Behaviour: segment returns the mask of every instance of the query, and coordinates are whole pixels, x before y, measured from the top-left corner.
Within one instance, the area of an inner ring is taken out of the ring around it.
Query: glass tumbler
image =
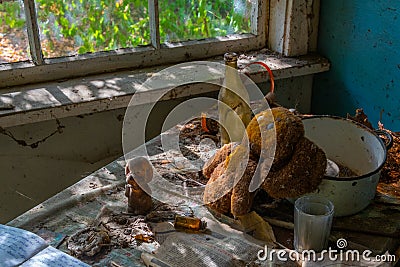
[[[294,206],[294,246],[297,251],[301,252],[304,250],[312,250],[316,252],[319,252],[327,248],[328,240],[332,224],[334,210],[334,206],[331,201],[323,197],[317,196],[304,196],[296,199]]]

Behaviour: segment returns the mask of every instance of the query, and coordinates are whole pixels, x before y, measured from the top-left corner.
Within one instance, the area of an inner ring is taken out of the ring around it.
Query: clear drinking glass
[[[300,252],[304,250],[312,250],[316,252],[320,252],[327,247],[328,240],[330,233],[334,211],[334,206],[331,201],[325,198],[317,196],[304,196],[299,198],[295,201],[294,210],[294,246],[297,251]]]

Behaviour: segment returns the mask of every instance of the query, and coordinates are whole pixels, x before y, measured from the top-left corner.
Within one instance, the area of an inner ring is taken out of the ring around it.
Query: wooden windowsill
[[[0,127],[4,128],[49,120],[122,108],[126,108],[134,93],[141,94],[139,105],[156,102],[154,91],[169,89],[162,86],[144,91],[138,90],[149,77],[170,66],[162,66],[129,71],[124,71],[64,80],[1,89],[0,100]],[[254,61],[263,61],[270,67],[273,72],[275,80],[314,74],[329,70],[330,65],[327,59],[315,54],[292,58],[287,58],[259,51],[253,53],[249,53],[243,58],[239,60],[239,64],[244,64]],[[166,94],[161,100],[173,99],[207,93],[218,90],[215,86],[187,86],[176,88],[173,94]],[[260,67],[246,68],[246,72],[256,84],[268,80],[268,72]],[[211,62],[223,63],[222,57],[210,59]]]

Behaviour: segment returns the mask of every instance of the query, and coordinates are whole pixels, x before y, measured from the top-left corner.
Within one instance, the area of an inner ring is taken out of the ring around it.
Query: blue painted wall
[[[331,114],[343,116],[347,113],[354,114],[356,108],[363,108],[373,125],[377,127],[377,123],[380,119],[386,128],[396,131],[400,131],[400,0],[321,0],[321,7],[318,46],[318,52],[328,58],[331,62],[331,70],[325,74],[316,75],[313,88],[312,111],[316,114]]]

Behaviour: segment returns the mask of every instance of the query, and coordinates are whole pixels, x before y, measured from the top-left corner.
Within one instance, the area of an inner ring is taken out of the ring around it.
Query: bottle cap
[[[202,220],[200,223],[200,229],[198,230],[205,230],[207,227],[207,222]]]
[[[224,60],[229,62],[230,61],[237,61],[238,57],[236,53],[232,52],[228,52],[224,54]]]

